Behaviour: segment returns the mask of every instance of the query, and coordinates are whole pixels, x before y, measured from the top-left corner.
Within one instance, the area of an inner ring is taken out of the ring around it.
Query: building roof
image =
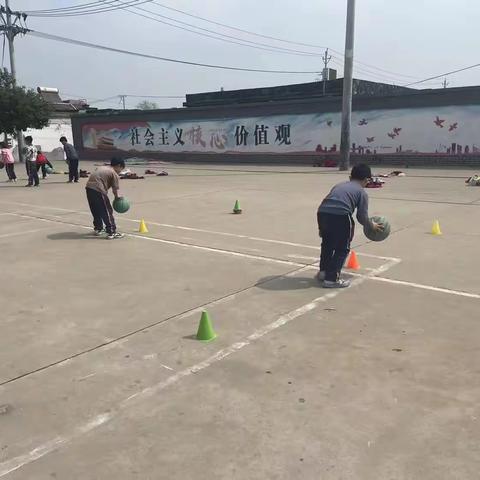
[[[60,114],[69,114],[74,113],[82,109],[87,107],[86,101],[82,101],[62,100],[59,94],[59,90],[57,88],[43,87],[38,87],[37,91],[46,102],[49,103],[54,112]]]
[[[269,87],[210,92],[186,95],[186,101],[183,106],[190,107],[198,107],[254,103],[296,100],[319,98],[324,96],[333,97],[342,96],[343,90],[343,78],[339,79],[331,80],[325,82],[325,95],[323,90],[324,86],[322,81]],[[387,96],[412,92],[412,89],[388,84],[367,81],[355,79],[353,82],[353,96]]]

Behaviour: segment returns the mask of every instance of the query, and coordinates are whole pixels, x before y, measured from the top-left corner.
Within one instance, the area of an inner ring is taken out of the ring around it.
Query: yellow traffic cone
[[[144,220],[145,219],[141,219],[140,225],[139,228],[139,233],[148,233],[148,229]]]
[[[435,220],[433,224],[431,232],[433,236],[434,235],[439,236],[437,235],[442,235],[441,228],[440,230],[440,225],[438,220]]]

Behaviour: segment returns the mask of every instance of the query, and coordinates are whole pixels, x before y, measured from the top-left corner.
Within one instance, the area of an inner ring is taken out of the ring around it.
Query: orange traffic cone
[[[355,251],[352,250],[350,256],[348,260],[347,267],[349,269],[355,270],[359,270],[361,268],[358,260]]]

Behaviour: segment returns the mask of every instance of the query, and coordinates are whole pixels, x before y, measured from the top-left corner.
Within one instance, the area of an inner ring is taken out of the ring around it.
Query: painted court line
[[[9,234],[2,234],[1,233],[0,238],[7,238],[11,237],[24,235],[26,234],[35,233],[46,230],[46,228],[41,228],[39,229],[35,229],[17,232],[7,233]]]
[[[201,246],[182,242],[179,242],[134,234],[130,233],[125,233],[125,236],[150,241],[173,245],[188,248],[222,254],[243,258],[246,258],[254,260],[259,260],[267,262],[299,267],[303,267],[306,265],[300,263],[263,256],[255,255],[220,249],[212,247]],[[27,218],[45,222],[71,226],[88,230],[92,228],[84,225],[81,225],[68,222],[60,221],[16,213],[12,213],[10,214],[22,218]]]
[[[277,329],[315,309],[323,303],[334,298],[347,290],[334,290],[281,316],[273,322],[257,330],[243,340],[220,350],[205,360],[185,369],[150,387],[144,389],[130,396],[121,402],[116,407],[112,407],[109,412],[105,412],[97,415],[84,424],[77,426],[70,434],[59,436],[40,445],[28,452],[0,463],[0,477],[7,475],[35,461],[90,432],[112,420],[124,410],[135,403],[143,401],[157,394],[168,387],[177,383],[182,379],[197,373],[215,364]],[[369,275],[354,279],[352,286],[359,285],[368,279]],[[382,269],[391,268],[385,265],[373,271],[370,275],[374,275]],[[392,267],[395,262],[391,262]]]
[[[184,243],[127,233],[126,236],[146,240],[206,251],[262,261],[299,267],[304,267],[307,269],[316,269],[317,267],[269,257],[259,256],[227,250]],[[384,265],[378,269],[372,270],[370,274],[365,275],[348,272],[351,276],[364,277],[370,280],[399,285],[441,293],[465,297],[469,298],[480,299],[480,295],[472,293],[417,283],[380,277],[378,275],[384,271]],[[90,230],[90,227],[66,222],[47,219],[16,213],[7,213],[10,215],[37,220],[41,221],[67,225]],[[394,257],[385,257],[368,254],[358,253],[358,255],[377,259],[388,260],[387,266],[387,270],[402,261]],[[310,257],[292,254],[287,256],[293,258],[316,261],[317,257]],[[42,229],[10,234],[11,236],[37,232],[42,230]]]
[[[476,299],[480,299],[480,294],[476,294],[462,291],[454,290],[422,284],[411,282],[399,280],[376,276],[369,276],[369,280],[398,285],[419,289],[426,290],[439,293],[452,295],[470,298]],[[351,275],[357,276],[355,273]]]
[[[217,231],[184,226],[168,224],[149,221],[148,224],[162,227],[196,232],[231,237],[245,239],[249,240],[288,246],[318,250],[320,249],[320,245],[311,245],[264,238],[226,232]],[[50,210],[56,210],[85,215],[91,215],[90,212],[65,209],[57,207],[43,206],[39,206],[17,202],[4,202],[14,205],[33,207]],[[358,253],[362,256],[384,260],[392,260],[396,257],[387,257],[364,253]],[[121,217],[120,220],[138,223],[140,220],[133,219],[126,217]]]

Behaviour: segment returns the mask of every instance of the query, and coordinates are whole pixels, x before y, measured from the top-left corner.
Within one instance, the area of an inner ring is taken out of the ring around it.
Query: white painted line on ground
[[[259,260],[267,262],[299,267],[304,267],[304,264],[268,257],[254,255],[216,248],[203,246],[195,245],[156,238],[152,237],[142,236],[138,234],[125,233],[125,236],[150,241],[173,245],[185,248],[189,248],[199,250],[228,255],[242,258],[246,258],[254,260]],[[12,213],[12,215],[24,218],[34,219],[45,222],[53,223],[91,230],[91,227],[67,222],[41,218],[17,213]]]
[[[28,230],[24,231],[14,232],[6,234],[2,234],[1,233],[0,238],[7,238],[11,237],[24,235],[32,233],[36,233],[41,231],[45,231],[47,229],[45,228],[41,228],[39,229]]]
[[[191,227],[168,224],[149,221],[146,223],[153,225],[163,227],[216,235],[232,237],[256,241],[288,246],[311,249],[319,251],[321,245],[310,245],[265,238],[255,237],[245,235],[226,232],[222,232],[210,230]],[[71,210],[56,207],[40,206],[16,202],[12,202],[8,201],[10,204],[23,206],[34,207],[45,209],[64,211],[65,212],[86,215],[90,215],[90,212]],[[357,255],[384,260],[391,260],[398,259],[394,257],[389,257],[363,253],[359,253]],[[141,221],[139,220],[126,217],[120,217],[121,220],[138,223]]]
[[[470,298],[476,299],[480,299],[480,294],[476,294],[463,291],[455,290],[423,284],[405,281],[382,277],[376,276],[365,275],[349,272],[347,272],[351,275],[357,277],[365,277],[369,280],[381,282],[391,284],[398,285],[440,293]]]
[[[247,346],[271,332],[299,317],[315,309],[321,304],[348,290],[334,290],[281,316],[273,322],[255,331],[243,341],[235,343],[219,351],[210,357],[169,377],[166,380],[144,389],[130,396],[118,404],[116,408],[111,408],[109,412],[97,415],[85,424],[78,426],[69,434],[57,437],[37,447],[25,454],[17,456],[0,463],[0,478],[33,462],[79,438],[111,420],[133,404],[133,400],[137,402],[143,401],[185,378],[197,373],[215,364]],[[360,285],[372,275],[388,270],[389,266],[385,265],[375,270],[371,274],[354,280],[352,286]],[[391,266],[395,263],[390,262]]]
[[[293,254],[288,254],[287,257],[290,258],[301,260],[305,260],[312,261],[317,260],[318,262],[319,257],[314,257],[301,255]]]

